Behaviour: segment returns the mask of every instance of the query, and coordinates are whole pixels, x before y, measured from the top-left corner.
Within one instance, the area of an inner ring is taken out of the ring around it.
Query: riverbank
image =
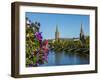
[[[49,49],[57,52],[65,51],[66,52],[70,52],[76,54],[77,52],[77,54],[89,56],[89,49],[87,48],[53,48]]]

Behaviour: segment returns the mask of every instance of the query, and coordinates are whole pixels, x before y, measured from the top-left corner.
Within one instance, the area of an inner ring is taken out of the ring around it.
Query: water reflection
[[[84,64],[89,64],[89,56],[80,55],[76,53],[64,52],[58,52],[50,51],[48,57],[48,63],[46,63],[39,66],[52,66],[65,65],[71,65]]]

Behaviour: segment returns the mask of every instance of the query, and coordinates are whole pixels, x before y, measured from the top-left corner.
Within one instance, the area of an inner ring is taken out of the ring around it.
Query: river
[[[89,64],[89,56],[81,55],[80,55],[76,53],[66,52],[62,51],[64,52],[59,52],[49,51],[48,58],[48,63],[41,64],[40,66],[54,66],[67,65],[78,65],[85,64]]]

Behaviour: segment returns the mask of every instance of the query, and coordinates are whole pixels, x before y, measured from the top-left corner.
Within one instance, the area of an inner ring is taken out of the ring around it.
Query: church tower
[[[80,39],[83,44],[85,43],[85,36],[83,30],[82,26],[83,27],[81,22],[80,34]]]
[[[56,26],[55,38],[55,40],[58,40],[59,39],[59,35],[58,26]]]

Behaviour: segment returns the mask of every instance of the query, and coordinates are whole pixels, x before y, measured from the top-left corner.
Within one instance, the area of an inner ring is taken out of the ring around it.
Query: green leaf
[[[36,63],[36,59],[37,60],[35,55],[33,58],[33,62]]]

